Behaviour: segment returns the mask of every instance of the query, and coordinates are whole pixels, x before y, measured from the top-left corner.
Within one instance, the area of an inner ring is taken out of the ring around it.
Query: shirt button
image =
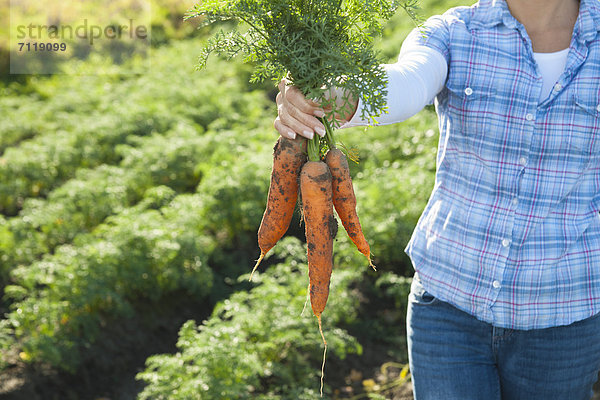
[[[510,240],[506,238],[502,240],[502,246],[507,247],[510,245]]]
[[[596,108],[599,113],[600,111],[600,103]]]
[[[492,285],[495,289],[499,289],[501,287],[501,283],[497,280],[494,280],[492,284]]]
[[[560,83],[556,83],[554,87],[554,90],[558,92],[558,91],[562,90],[562,85]]]
[[[518,203],[518,198],[516,197],[512,199],[512,204],[516,206]]]
[[[525,166],[527,163],[527,159],[525,157],[521,157],[520,159],[519,157],[519,161],[520,165]]]
[[[468,96],[472,95],[473,93],[473,92],[472,88],[468,87],[464,90],[464,93]]]
[[[533,121],[534,119],[534,115],[530,113],[529,112],[526,116],[526,120],[529,121]]]

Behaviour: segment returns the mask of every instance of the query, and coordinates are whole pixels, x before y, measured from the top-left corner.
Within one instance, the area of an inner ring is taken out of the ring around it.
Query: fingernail
[[[324,111],[320,110],[315,110],[314,113],[315,116],[323,118],[324,116],[325,118],[325,114]]]
[[[312,139],[314,136],[314,132],[306,130],[304,131],[303,132],[304,136],[308,138],[308,139]]]
[[[289,134],[288,135],[290,139],[295,139],[296,137],[296,133],[291,131],[287,133]]]
[[[317,133],[322,137],[324,137],[326,133],[324,129],[320,127],[316,127],[314,128]]]

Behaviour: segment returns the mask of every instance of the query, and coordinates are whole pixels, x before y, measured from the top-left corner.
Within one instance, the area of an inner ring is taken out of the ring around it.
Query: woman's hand
[[[307,99],[297,87],[287,85],[287,81],[284,78],[278,85],[279,91],[276,100],[278,111],[278,116],[274,122],[274,126],[281,136],[291,139],[295,138],[298,133],[308,139],[312,139],[316,133],[323,137],[325,134],[325,126],[315,117],[324,117],[325,113],[322,108],[318,104],[311,100]]]
[[[278,84],[279,92],[276,99],[278,110],[278,116],[274,122],[274,126],[281,136],[291,139],[294,139],[298,133],[308,139],[313,139],[315,133],[323,137],[325,134],[325,127],[316,117],[325,117],[326,111],[317,103],[305,97],[297,87],[287,85],[287,80],[284,79]],[[343,101],[343,97],[339,90],[331,89],[331,95],[336,97],[336,103]],[[352,117],[353,113],[348,116],[342,116],[336,115],[336,119],[340,119],[344,121]],[[356,102],[353,102],[354,108],[356,110]]]

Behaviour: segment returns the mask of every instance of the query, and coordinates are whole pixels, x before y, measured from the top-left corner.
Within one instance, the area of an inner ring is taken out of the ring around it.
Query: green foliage
[[[4,265],[9,262],[9,258],[6,253],[12,252],[14,248],[14,235],[8,227],[5,219],[0,215],[0,262]]]
[[[45,127],[42,121],[46,118],[40,118],[39,114],[39,110],[35,102],[27,102],[23,103],[21,98],[10,96],[2,96],[0,99],[0,111],[2,109],[3,117],[0,121],[0,155],[4,152],[6,148],[21,141],[32,137],[44,131]]]
[[[201,53],[199,68],[204,67],[210,54],[214,52],[225,55],[231,58],[239,54],[246,54],[246,60],[259,63],[253,74],[253,80],[273,79],[277,81],[286,76],[309,97],[321,100],[323,105],[332,107],[331,116],[338,110],[336,104],[325,96],[328,87],[335,86],[348,92],[363,102],[363,117],[376,117],[385,108],[386,75],[372,46],[372,38],[381,32],[383,23],[393,16],[399,4],[396,0],[326,0],[322,1],[304,0],[212,0],[199,3],[188,13],[187,17],[204,16],[208,22],[231,20],[245,23],[245,31],[219,31],[208,43]],[[347,97],[340,109],[351,107]],[[411,9],[414,0],[402,4],[407,9]]]
[[[94,211],[108,217],[87,234],[71,225],[72,244],[55,247],[55,252],[32,264],[18,267],[12,271],[13,284],[5,289],[6,298],[12,302],[7,319],[11,328],[12,347],[22,348],[30,361],[48,363],[62,369],[74,370],[81,362],[81,352],[95,342],[102,323],[132,314],[139,303],[157,303],[171,292],[185,290],[198,298],[208,297],[214,283],[212,270],[227,261],[229,248],[247,249],[256,247],[255,234],[264,205],[268,183],[269,160],[250,148],[252,142],[262,149],[261,141],[254,140],[245,145],[236,144],[237,132],[199,133],[181,126],[165,136],[156,135],[143,138],[131,138],[130,144],[116,149],[122,156],[122,168],[104,167],[93,170],[82,170],[82,179],[70,182],[54,192],[55,197],[36,213],[15,222],[41,221],[52,205],[70,206],[74,213],[73,224],[80,218],[94,218]],[[196,194],[178,195],[174,189],[185,190],[202,176]],[[135,190],[144,196],[136,205],[128,207],[127,193]],[[33,224],[19,232],[26,237],[42,237]],[[264,130],[247,131],[247,138],[261,137]],[[57,237],[61,230],[50,230],[45,238]],[[246,154],[254,154],[253,158],[246,156],[244,163],[236,162]],[[228,274],[235,274],[235,269],[225,264]],[[109,172],[101,180],[97,173],[104,170]],[[26,244],[27,240],[20,236],[19,244]],[[85,204],[85,210],[76,209],[81,204]],[[249,195],[239,196],[240,189]],[[34,253],[36,248],[33,242],[30,247]],[[96,180],[83,179],[93,176]]]
[[[142,196],[144,187],[150,186],[147,177],[136,176],[121,168],[103,165],[93,170],[79,170],[76,177],[50,194],[47,200],[37,199],[27,199],[19,216],[10,219],[8,227],[14,238],[12,246],[1,248],[0,252],[8,261],[3,268],[12,268],[18,264],[28,264],[43,254],[51,251],[58,245],[69,242],[77,235],[90,230],[97,225],[107,216],[120,211],[125,206]],[[111,193],[110,197],[105,195]]]
[[[361,177],[366,177],[355,184],[360,188],[357,192],[357,201],[360,206],[360,216],[364,231],[367,232],[376,265],[395,265],[398,273],[405,274],[410,273],[410,262],[404,252],[404,248],[410,237],[428,196],[428,192],[433,184],[433,172],[427,168],[431,163],[430,158],[420,158],[407,163],[385,161],[381,167],[366,172]]]
[[[140,137],[134,136],[129,139],[127,145],[118,146],[115,151],[123,158],[119,166],[135,175],[141,177],[148,176],[153,185],[166,185],[178,192],[184,192],[192,190],[196,187],[201,178],[196,168],[199,161],[209,156],[207,143],[209,139],[205,136],[202,128],[181,123],[165,134],[154,134],[149,137]]]
[[[256,242],[256,231],[262,217],[266,201],[266,195],[269,183],[271,160],[258,153],[254,155],[247,147],[236,145],[239,135],[234,132],[224,132],[219,135],[213,137],[210,147],[215,149],[211,156],[206,157],[198,167],[204,176],[197,188],[197,192],[206,206],[201,216],[205,229],[223,245],[232,244],[247,247],[250,243],[254,246]],[[238,162],[240,158],[244,159],[243,163]]]
[[[12,106],[14,111],[6,122],[8,130],[35,109],[35,122],[26,122],[24,128],[32,124],[30,132],[23,135],[33,137],[8,148],[0,157],[0,212],[6,215],[16,215],[28,197],[46,197],[53,189],[73,177],[78,168],[94,168],[103,163],[114,164],[121,160],[114,150],[117,145],[128,143],[135,145],[134,136],[148,136],[154,133],[163,134],[184,124],[201,131],[213,124],[223,127],[238,125],[253,126],[264,117],[267,100],[265,95],[245,86],[243,68],[231,63],[219,62],[203,73],[191,74],[194,57],[190,55],[195,47],[189,42],[181,42],[169,48],[152,51],[152,70],[142,75],[128,75],[124,78],[85,75],[77,76],[58,75],[46,80],[31,79],[29,90],[33,92]],[[0,122],[0,137],[2,132],[4,122]],[[216,78],[215,71],[220,71]]]
[[[376,281],[375,286],[383,292],[387,296],[393,299],[395,308],[403,311],[407,309],[408,303],[408,295],[410,292],[410,287],[412,282],[412,278],[397,275],[391,272],[387,272],[382,274]]]
[[[56,252],[33,264],[16,268],[11,274],[16,283],[6,288],[5,295],[12,300],[11,311],[5,316],[12,330],[13,345],[22,348],[30,361],[47,363],[73,372],[80,360],[80,352],[94,342],[102,325],[115,318],[131,315],[139,303],[158,303],[169,291],[186,290],[191,296],[207,296],[212,286],[212,272],[208,266],[208,256],[214,248],[214,240],[203,234],[188,213],[194,211],[194,207],[171,209],[167,207],[160,210],[145,210],[139,207],[109,218],[106,224],[100,226],[91,234],[78,236],[74,244],[57,247]],[[150,204],[160,202],[161,196],[172,197],[171,192],[157,189],[149,192]]]
[[[18,217],[10,218],[8,229],[12,235],[12,242],[0,246],[0,254],[6,262],[0,270],[3,273],[18,264],[28,264],[43,254],[54,250],[58,245],[70,242],[78,235],[89,231],[103,221],[106,217],[117,213],[139,201],[147,190],[156,185],[166,185],[178,192],[185,192],[195,188],[200,178],[196,166],[198,160],[207,157],[210,147],[205,146],[207,141],[202,129],[181,125],[164,135],[155,134],[148,137],[131,136],[128,140],[129,144],[117,146],[116,152],[122,159],[119,167],[102,165],[94,169],[78,169],[75,177],[50,193],[46,199],[27,199]]]
[[[150,0],[150,6],[151,18],[150,37],[152,46],[158,46],[167,44],[175,40],[179,40],[194,36],[199,36],[196,24],[184,23],[184,15],[190,5],[180,0]]]
[[[60,15],[60,23],[67,25],[71,25],[76,21],[86,17],[91,18],[90,22],[104,27],[108,21],[112,24],[120,24],[119,19],[131,14],[132,10],[139,10],[143,5],[142,13],[150,12],[150,26],[146,26],[151,33],[150,38],[151,44],[154,48],[170,44],[175,41],[193,37],[200,37],[206,34],[205,30],[197,30],[197,25],[189,22],[184,23],[183,17],[190,3],[179,0],[146,0],[142,2],[138,0],[120,0],[107,4],[101,0],[94,0],[86,1],[83,12],[81,5],[76,0],[64,1],[60,12],[54,10],[50,11],[50,15]],[[3,23],[0,27],[0,75],[5,81],[30,79],[28,76],[10,74],[9,40],[9,20],[13,25],[32,22],[22,15],[22,11],[18,7],[12,7],[9,0],[2,0],[0,10],[0,19]],[[112,55],[111,63],[120,62],[123,56],[128,57],[135,53],[139,53],[146,50],[145,46],[137,46],[133,43],[124,41],[113,42],[103,42],[94,42],[94,53],[104,52]],[[90,51],[76,41],[72,42],[67,41],[74,51],[85,63],[93,64],[95,60],[85,55]],[[46,64],[56,62],[57,58],[51,55],[39,55]],[[0,154],[2,149],[4,131],[0,126]],[[143,22],[149,21],[146,13],[139,17]],[[18,130],[9,132],[19,135]],[[67,63],[67,70],[72,66]]]
[[[306,298],[307,276],[305,267],[298,264],[306,250],[296,238],[286,238],[277,245],[277,256],[286,258],[284,262],[257,277],[258,285],[248,292],[239,292],[216,306],[211,317],[199,327],[192,321],[188,321],[181,329],[177,346],[179,351],[173,355],[155,355],[147,360],[147,369],[137,376],[148,384],[139,396],[140,400],[151,399],[312,399],[317,397],[322,353],[321,340],[315,317],[309,312],[300,315]],[[336,270],[333,275],[331,295],[324,318],[324,329],[329,348],[329,363],[350,353],[361,353],[361,347],[348,333],[336,326],[354,315],[358,302],[349,289],[350,284],[359,278],[360,274],[349,270]],[[248,275],[244,275],[239,279],[247,279]]]

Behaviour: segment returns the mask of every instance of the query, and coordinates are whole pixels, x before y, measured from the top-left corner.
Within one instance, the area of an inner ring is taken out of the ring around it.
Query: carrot
[[[333,203],[337,213],[343,225],[349,236],[360,252],[366,256],[369,261],[369,265],[374,269],[376,269],[371,260],[370,246],[364,236],[356,210],[356,197],[353,188],[346,157],[343,152],[336,148],[331,148],[324,159],[332,174],[332,193]]]
[[[309,272],[309,291],[312,310],[317,317],[322,338],[325,347],[324,351],[321,378],[321,395],[323,386],[323,376],[327,344],[322,331],[321,315],[325,308],[329,293],[329,287],[332,270],[333,258],[333,240],[337,233],[337,222],[333,214],[332,192],[331,187],[332,177],[327,165],[320,161],[309,161],[303,166],[300,177],[300,182],[307,246],[307,253]]]
[[[306,142],[305,138],[288,139],[280,136],[274,147],[273,158],[273,164],[266,208],[258,232],[258,242],[261,253],[252,271],[250,279],[267,253],[287,231],[292,218],[298,195],[298,179],[302,166],[306,160]]]
[[[300,178],[303,212],[307,245],[307,255],[309,267],[309,273],[311,306],[314,314],[318,317],[324,310],[328,297],[330,277],[332,270],[333,240],[337,232],[337,222],[333,214],[333,209],[331,183],[332,178],[328,166],[322,162],[308,161],[302,169]]]

